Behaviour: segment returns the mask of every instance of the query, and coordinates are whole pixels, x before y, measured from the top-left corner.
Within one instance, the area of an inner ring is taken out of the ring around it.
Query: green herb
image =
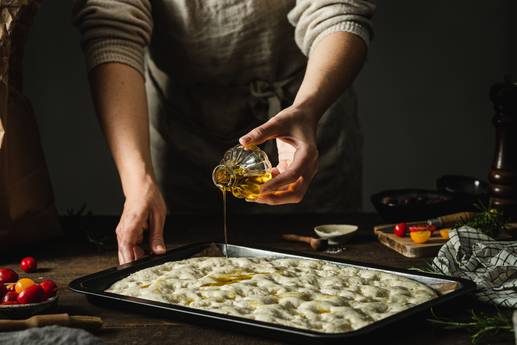
[[[422,266],[416,267],[410,267],[409,270],[417,271],[419,272],[435,274],[439,274],[443,275],[443,273],[438,267],[434,265],[433,261],[426,261]]]
[[[468,220],[463,220],[455,224],[454,228],[458,228],[462,226],[468,226],[479,230],[489,236],[494,238],[501,234],[501,232],[505,230],[505,225],[506,219],[501,211],[492,208],[488,208],[482,205],[478,205],[481,211],[472,218]]]
[[[494,314],[480,313],[482,312],[477,313],[473,310],[470,311],[470,318],[466,321],[456,321],[448,319],[440,318],[435,314],[434,310],[430,310],[433,316],[433,319],[428,319],[429,322],[443,327],[446,329],[460,329],[467,330],[471,335],[471,340],[473,344],[475,344],[488,337],[494,338],[495,337],[513,337],[513,324],[511,314],[512,313],[495,309],[496,310]]]

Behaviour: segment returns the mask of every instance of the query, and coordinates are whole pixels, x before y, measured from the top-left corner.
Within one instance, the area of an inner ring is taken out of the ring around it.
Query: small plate
[[[56,305],[57,305],[58,298],[57,295],[39,303],[22,304],[4,305],[0,305],[0,318],[6,318],[13,319],[22,318],[26,318],[31,316],[42,312]]]
[[[319,225],[314,228],[315,233],[321,238],[329,241],[327,242],[331,245],[341,244],[349,240],[355,233],[358,229],[358,226],[354,225],[344,224],[328,224],[326,225]]]

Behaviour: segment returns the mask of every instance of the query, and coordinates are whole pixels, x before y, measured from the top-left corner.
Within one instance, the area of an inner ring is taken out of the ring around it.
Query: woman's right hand
[[[99,120],[114,159],[119,174],[126,199],[121,217],[116,230],[118,245],[118,257],[121,264],[127,263],[142,257],[144,253],[139,245],[143,240],[144,231],[148,229],[150,233],[150,246],[153,253],[162,254],[166,251],[163,239],[163,229],[166,213],[166,206],[163,198],[155,181],[151,159],[150,148],[149,120],[144,77],[134,68],[122,63],[105,63],[97,66],[90,73],[90,78],[95,105]]]
[[[140,246],[143,240],[145,230],[150,230],[149,243],[151,250],[154,254],[164,254],[166,250],[163,236],[164,224],[167,210],[164,199],[157,185],[153,178],[149,177],[137,182],[132,182],[130,188],[124,188],[126,196],[123,212],[116,229],[118,245],[118,256],[120,264],[124,264],[138,259],[144,256],[144,252]]]

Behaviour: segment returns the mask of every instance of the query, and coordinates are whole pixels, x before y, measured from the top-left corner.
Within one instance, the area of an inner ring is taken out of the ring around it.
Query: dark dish
[[[22,304],[4,305],[0,305],[0,319],[4,318],[11,319],[27,318],[33,315],[41,313],[56,306],[58,301],[58,296],[53,296],[42,302],[36,303]]]
[[[169,250],[164,256],[147,257],[125,265],[112,268],[76,279],[70,283],[69,289],[86,295],[90,301],[99,303],[111,308],[116,307],[133,311],[146,312],[185,321],[198,323],[210,326],[218,326],[230,331],[244,332],[260,336],[266,336],[285,341],[294,342],[300,344],[342,344],[352,340],[359,340],[360,336],[368,334],[375,330],[406,321],[410,317],[436,306],[465,295],[475,290],[475,285],[471,281],[460,278],[444,276],[357,262],[336,258],[305,254],[301,255],[295,252],[274,250],[265,248],[253,248],[228,244],[226,253],[231,257],[277,257],[310,258],[328,261],[339,265],[361,267],[397,274],[423,283],[442,293],[439,296],[426,302],[395,314],[359,329],[345,333],[323,333],[249,319],[171,304],[120,295],[105,291],[111,284],[141,269],[158,265],[171,260],[180,260],[192,257],[214,245],[210,243],[198,243]],[[221,243],[216,243],[219,252],[224,252],[226,246]]]
[[[463,199],[467,206],[471,206],[477,203],[480,203],[484,205],[488,205],[489,191],[489,186],[487,182],[474,177],[458,175],[444,175],[437,179],[436,186],[438,190],[448,192],[454,194],[455,198]]]
[[[390,190],[382,191],[371,196],[371,201],[374,206],[383,219],[390,222],[413,221],[419,221],[455,212],[464,211],[465,204],[453,194],[445,191],[436,191],[420,189],[398,189],[396,190]]]

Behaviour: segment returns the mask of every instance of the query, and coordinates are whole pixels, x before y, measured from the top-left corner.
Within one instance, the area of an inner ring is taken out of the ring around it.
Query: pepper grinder
[[[493,85],[490,91],[490,97],[495,109],[495,114],[492,121],[496,131],[496,141],[494,158],[488,178],[490,186],[490,207],[501,210],[505,216],[510,218],[510,220],[517,220],[517,84],[512,82],[510,78],[506,77],[504,82]]]

